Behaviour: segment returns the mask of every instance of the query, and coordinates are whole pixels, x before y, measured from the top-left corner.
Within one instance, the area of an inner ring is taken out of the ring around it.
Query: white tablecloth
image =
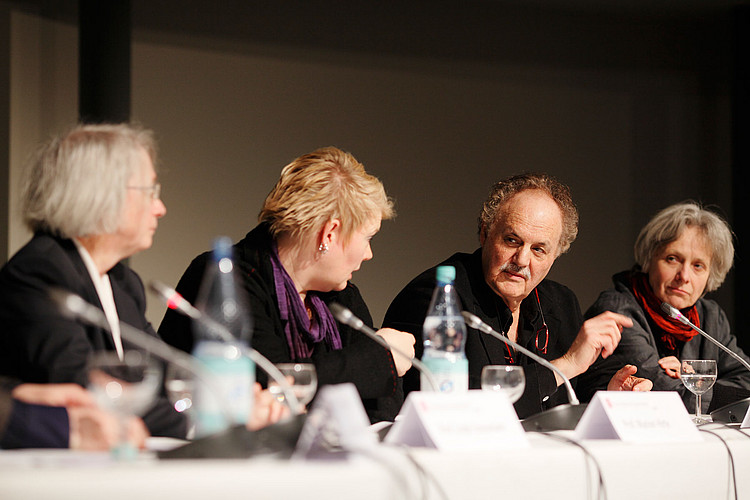
[[[596,462],[577,447],[540,434],[529,433],[531,447],[509,451],[450,453],[417,448],[405,450],[379,446],[370,453],[345,460],[309,461],[283,461],[266,458],[242,460],[159,460],[147,453],[134,463],[114,463],[107,455],[54,450],[0,451],[0,499],[87,499],[91,498],[136,500],[158,498],[222,500],[226,498],[374,499],[425,498],[437,499],[520,498],[588,499],[600,498],[597,471],[601,472],[607,499],[717,499],[734,498],[727,448],[717,437],[704,433],[702,443],[633,445],[610,440],[586,441],[582,443]],[[734,458],[739,498],[750,498],[750,433],[707,425],[727,441]]]

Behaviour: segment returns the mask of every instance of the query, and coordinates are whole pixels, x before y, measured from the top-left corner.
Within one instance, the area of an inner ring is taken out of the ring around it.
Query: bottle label
[[[440,392],[464,392],[468,391],[468,359],[461,357],[425,357],[422,361],[432,373],[438,384]],[[423,390],[430,387],[429,383],[423,374],[421,377],[421,386]]]
[[[426,316],[423,326],[423,339],[429,343],[429,348],[447,353],[453,353],[458,354],[464,352],[465,341],[466,337],[466,329],[464,321],[461,316]]]
[[[246,424],[252,410],[253,396],[253,386],[255,377],[254,364],[248,357],[243,354],[240,344],[217,342],[200,342],[194,351],[194,355],[202,364],[205,371],[206,381],[198,380],[195,386],[195,397],[196,437],[206,436],[223,430],[234,424]],[[231,417],[231,421],[227,421],[227,417]]]

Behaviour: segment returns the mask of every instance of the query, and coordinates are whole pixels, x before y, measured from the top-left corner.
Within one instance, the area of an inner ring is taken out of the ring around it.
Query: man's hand
[[[408,355],[408,359],[401,355],[399,352],[391,351],[397,370],[398,376],[401,377],[411,368],[412,364],[411,360],[414,358],[415,352],[414,350],[415,338],[412,334],[389,328],[384,328],[377,331],[376,333],[385,339],[387,343],[402,352]]]
[[[570,379],[586,371],[600,355],[605,359],[614,352],[620,340],[623,329],[632,327],[633,323],[629,317],[608,311],[584,322],[576,338],[566,354],[551,362],[556,366]],[[558,384],[563,382],[559,375],[555,374]]]
[[[608,384],[607,390],[612,391],[634,391],[645,392],[650,391],[653,387],[652,381],[644,378],[635,377],[634,375],[637,371],[637,367],[633,365],[626,365],[616,372]]]
[[[70,383],[62,384],[40,384],[24,383],[15,387],[12,392],[12,397],[24,403],[50,406],[65,407],[81,406],[82,407],[95,407],[96,405],[92,395],[85,389],[79,385]]]
[[[670,378],[680,379],[680,370],[681,364],[678,358],[674,356],[667,356],[659,360],[659,365],[665,372]]]
[[[26,383],[16,386],[12,392],[12,397],[24,403],[60,407],[65,407],[68,413],[70,429],[69,438],[70,449],[91,450],[108,450],[117,443],[120,437],[119,421],[117,417],[98,408],[90,392],[78,385],[70,383],[62,384],[39,384]],[[149,434],[142,420],[138,418],[131,418],[128,422],[128,440],[139,448],[145,447],[145,441]]]

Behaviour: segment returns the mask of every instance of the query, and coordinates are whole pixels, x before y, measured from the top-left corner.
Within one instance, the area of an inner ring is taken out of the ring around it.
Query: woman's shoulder
[[[59,238],[45,233],[38,233],[18,251],[12,257],[2,268],[0,281],[5,282],[32,280],[44,280],[48,279],[52,282],[57,282],[65,276],[77,272],[74,258],[81,262],[72,240]]]
[[[617,278],[621,275],[617,275],[613,278],[614,286],[601,292],[598,297],[585,313],[585,318],[590,318],[606,311],[610,311],[626,315],[632,317],[636,316],[640,310],[640,307],[629,287],[625,285],[623,281]]]

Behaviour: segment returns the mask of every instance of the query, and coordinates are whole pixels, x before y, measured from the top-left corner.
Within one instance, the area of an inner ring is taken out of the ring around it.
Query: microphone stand
[[[214,340],[226,342],[233,342],[237,340],[226,327],[201,312],[180,295],[177,291],[158,281],[150,281],[149,288],[163,299],[169,308],[177,311],[207,326],[206,331],[212,335]],[[300,404],[298,399],[289,385],[285,377],[272,362],[256,350],[249,346],[243,346],[243,353],[259,366],[278,384],[284,394],[284,398],[293,414],[300,414],[304,412],[304,407]]]
[[[732,357],[750,371],[750,364],[740,356],[725,346],[694,324],[676,308],[664,301],[661,305],[662,310],[671,318],[677,320],[691,328]],[[750,406],[750,398],[745,398],[715,410],[710,413],[712,420],[730,423],[742,422],[742,421]]]
[[[364,334],[385,348],[390,350],[408,360],[410,359],[413,366],[425,376],[432,391],[440,392],[438,384],[430,370],[420,360],[411,357],[401,350],[389,344],[369,326],[365,325],[363,321],[352,313],[349,309],[339,303],[333,302],[328,306],[335,318],[339,320],[343,324],[347,325]]]
[[[588,405],[580,403],[573,389],[569,379],[562,371],[547,360],[539,356],[513,341],[506,336],[499,333],[475,315],[466,311],[461,312],[466,321],[468,326],[493,337],[513,347],[543,366],[558,374],[562,379],[568,395],[569,404],[558,405],[550,409],[531,416],[522,421],[522,425],[526,431],[537,431],[541,432],[555,430],[573,430]]]
[[[740,363],[747,369],[750,370],[750,364],[742,358],[736,353],[732,351],[701,329],[695,325],[676,308],[664,301],[661,305],[662,310],[671,318],[675,319],[688,326],[700,334],[708,340],[724,351]]]
[[[248,431],[245,424],[237,424],[215,434],[201,438],[168,451],[158,451],[159,458],[245,458],[261,454],[265,455],[272,454],[286,459],[291,456],[306,419],[306,413],[300,413],[286,419],[255,431]],[[219,392],[214,388],[209,375],[202,365],[191,356],[171,347],[160,339],[147,334],[124,322],[120,322],[121,332],[124,339],[165,361],[185,369],[210,389],[212,394],[218,399],[220,409],[228,423],[234,420],[223,399],[218,397]],[[111,328],[103,312],[77,295],[59,288],[51,288],[48,293],[63,315],[102,329],[111,333]],[[274,366],[265,358],[258,354],[261,363],[271,364],[280,377],[280,385],[285,392],[291,395],[288,400],[299,404],[287,382]],[[268,375],[273,376],[271,370]]]
[[[159,339],[147,334],[128,324],[120,321],[121,334],[124,339],[158,358],[185,370],[194,376],[200,382],[211,388],[214,395],[218,401],[220,409],[228,423],[234,419],[225,404],[217,395],[219,393],[213,388],[209,374],[193,357],[173,348]],[[103,312],[77,295],[58,288],[51,288],[48,293],[51,299],[57,304],[59,309],[64,315],[102,329],[111,333],[111,327]]]

